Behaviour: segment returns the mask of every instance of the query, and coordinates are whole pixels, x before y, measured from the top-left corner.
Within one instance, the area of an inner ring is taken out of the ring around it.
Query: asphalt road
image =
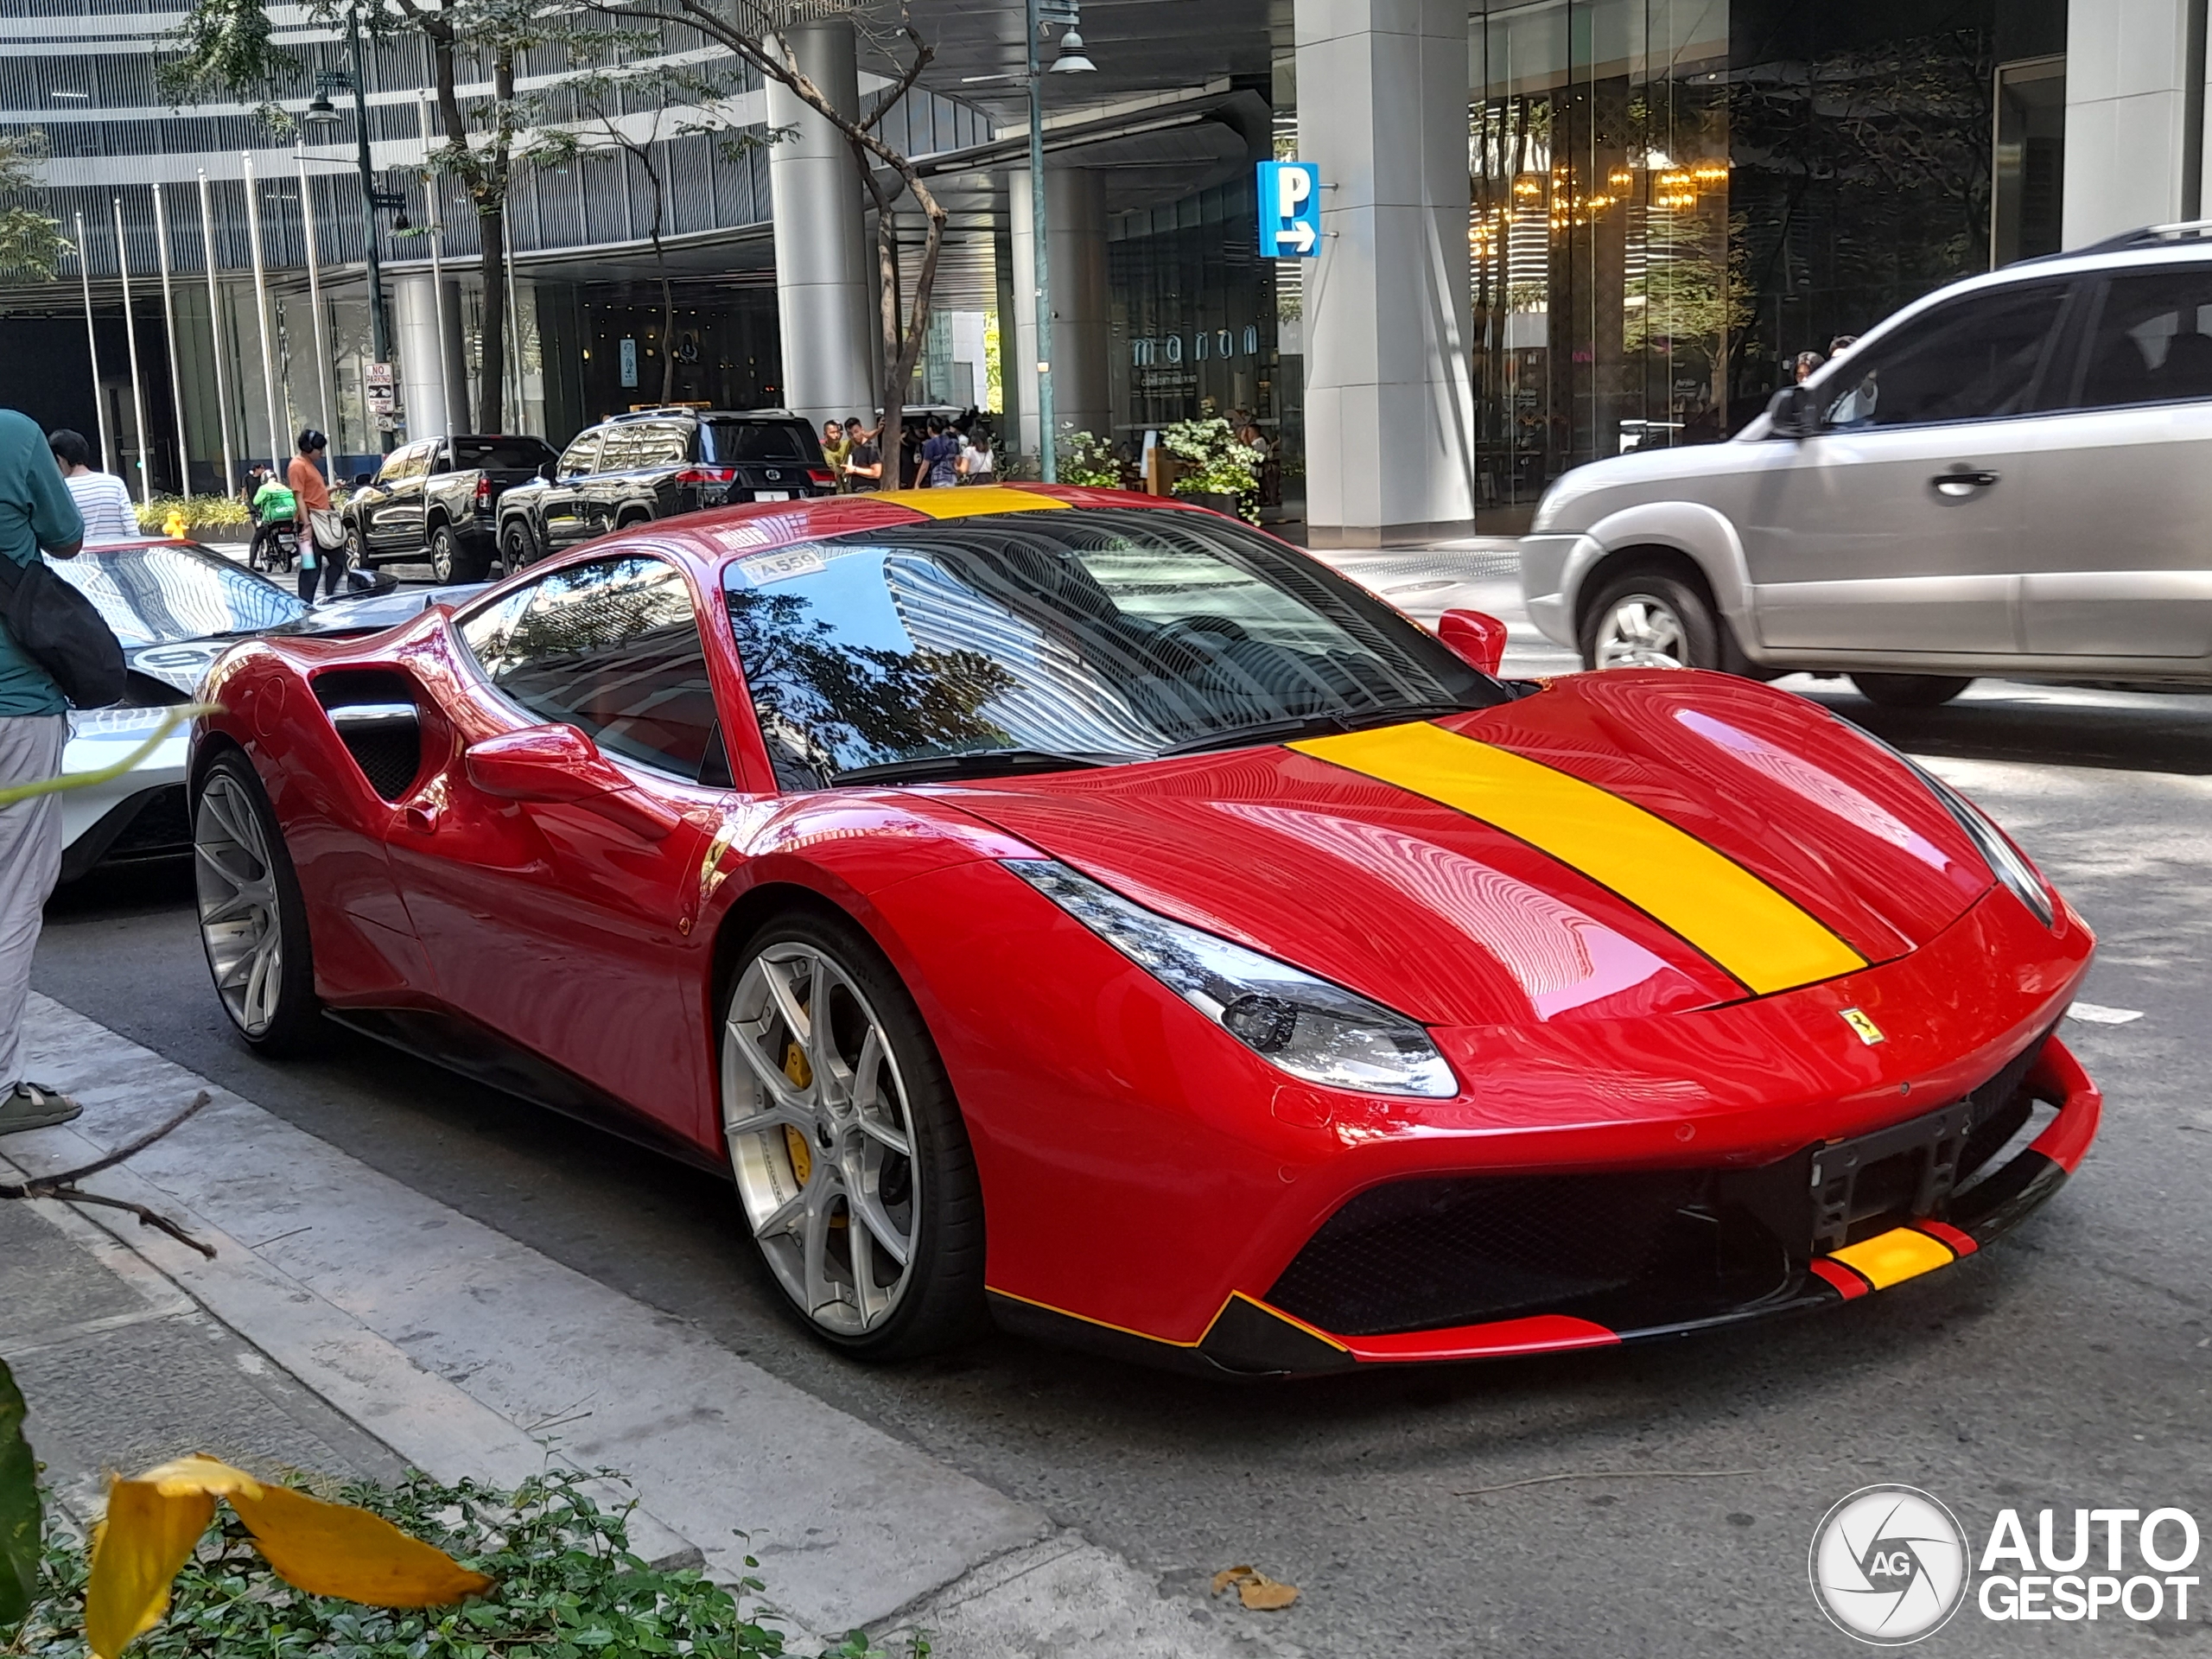
[[[2103,939],[2087,998],[2141,1018],[2064,1029],[2107,1095],[2103,1138],[2059,1199],[2000,1246],[1953,1269],[1822,1317],[1607,1354],[1275,1386],[1206,1385],[999,1338],[925,1364],[874,1370],[826,1357],[794,1328],[750,1253],[725,1185],[333,1030],[323,1058],[276,1066],[254,1058],[232,1038],[207,986],[182,871],[101,877],[54,899],[34,973],[37,988],[276,1112],[394,1177],[700,1329],[815,1394],[1028,1501],[1197,1594],[1217,1567],[1250,1561],[1305,1592],[1267,1628],[1310,1651],[1339,1656],[1840,1654],[1859,1650],[1816,1612],[1805,1586],[1808,1540],[1831,1503],[1870,1482],[1906,1481],[1945,1499],[1979,1541],[2000,1508],[2185,1507],[2212,1526],[2212,1300],[2203,1270],[2212,1237],[2212,698],[1983,683],[1948,709],[1904,715],[1872,709],[1838,682],[1791,683],[1921,757],[1991,808],[2066,890]],[[1517,623],[1509,672],[1570,665],[1524,628],[1494,547],[1437,552],[1347,556],[1344,565],[1416,613],[1476,603]],[[1923,1648],[1929,1654],[2099,1653],[2183,1630],[2165,1624],[1993,1625],[1968,1609]]]

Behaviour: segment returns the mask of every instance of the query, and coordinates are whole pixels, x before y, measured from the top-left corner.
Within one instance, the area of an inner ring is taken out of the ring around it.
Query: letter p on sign
[[[1318,167],[1299,162],[1268,162],[1258,164],[1258,189],[1260,251],[1264,257],[1311,257],[1318,254],[1320,238]]]

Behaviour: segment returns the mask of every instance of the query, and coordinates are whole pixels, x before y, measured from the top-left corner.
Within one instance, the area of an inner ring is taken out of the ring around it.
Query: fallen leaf
[[[256,1497],[235,1491],[229,1498],[273,1570],[286,1581],[309,1592],[386,1607],[416,1607],[451,1604],[490,1587],[491,1580],[455,1562],[443,1552],[410,1536],[382,1518],[353,1506],[326,1502],[286,1487],[267,1486]]]
[[[1294,1586],[1274,1580],[1250,1566],[1239,1564],[1217,1573],[1212,1580],[1212,1593],[1217,1596],[1235,1585],[1243,1606],[1254,1611],[1278,1611],[1294,1604],[1300,1592]]]
[[[170,1584],[214,1516],[214,1498],[201,1492],[163,1493],[153,1482],[111,1480],[105,1519],[93,1549],[85,1613],[85,1628],[89,1648],[100,1659],[116,1659],[128,1643],[159,1623],[168,1605]]]

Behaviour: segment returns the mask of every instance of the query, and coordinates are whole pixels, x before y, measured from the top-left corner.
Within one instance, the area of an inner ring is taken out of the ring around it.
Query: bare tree
[[[935,55],[902,6],[895,44],[881,42],[897,71],[870,106],[855,116],[842,111],[804,71],[781,29],[838,8],[823,0],[581,0],[593,12],[632,24],[648,20],[693,30],[764,77],[785,86],[843,136],[864,188],[877,210],[878,289],[883,371],[879,398],[887,446],[897,444],[907,389],[926,342],[935,282],[948,216],[912,162],[882,136],[883,118],[913,87]],[[909,305],[902,314],[896,207],[909,194],[925,221],[925,238]]]

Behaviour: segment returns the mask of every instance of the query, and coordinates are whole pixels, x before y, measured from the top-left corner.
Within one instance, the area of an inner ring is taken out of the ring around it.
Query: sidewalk
[[[641,1554],[734,1580],[750,1552],[798,1653],[861,1626],[881,1637],[923,1628],[943,1659],[1252,1659],[1290,1654],[1252,1615],[1161,1593],[1151,1578],[1052,1521],[734,1356],[684,1322],[619,1294],[399,1183],[46,997],[34,995],[26,1035],[29,1070],[73,1093],[87,1109],[74,1124],[0,1140],[0,1162],[36,1175],[86,1162],[154,1126],[203,1087],[213,1101],[176,1133],[87,1186],[158,1209],[218,1250],[212,1262],[118,1212],[0,1203],[0,1346],[31,1405],[30,1433],[62,1503],[81,1518],[98,1513],[100,1476],[202,1449],[255,1467],[389,1478],[410,1464],[448,1482],[467,1475],[511,1484],[547,1461],[622,1470],[642,1503],[632,1534]]]

